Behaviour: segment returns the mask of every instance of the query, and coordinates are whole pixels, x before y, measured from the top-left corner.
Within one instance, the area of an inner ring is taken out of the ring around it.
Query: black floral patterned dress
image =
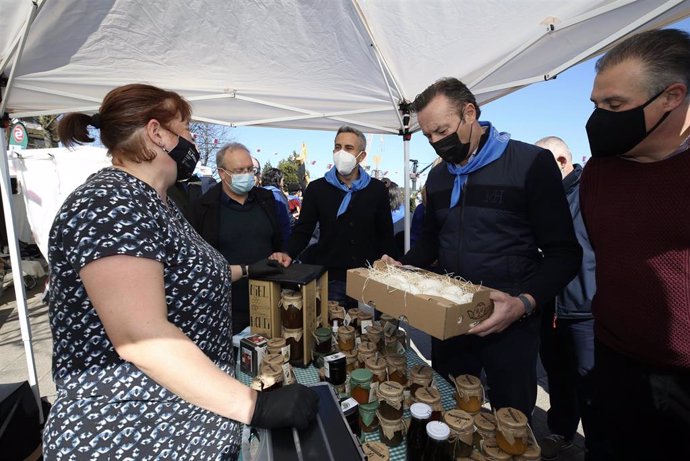
[[[162,263],[169,320],[193,341],[219,367],[230,375],[235,375],[232,352],[229,272],[226,260],[193,230],[170,200],[165,204],[152,187],[127,173],[113,168],[107,168],[95,174],[69,196],[57,214],[51,230],[49,245],[50,281],[50,320],[54,343],[53,360],[53,376],[57,389],[57,398],[50,412],[43,434],[44,459],[49,460],[98,460],[103,459],[136,460],[177,459],[223,460],[236,458],[239,450],[241,424],[193,405],[162,387],[116,353],[79,277],[79,272],[87,263],[112,255],[126,255],[153,259]]]

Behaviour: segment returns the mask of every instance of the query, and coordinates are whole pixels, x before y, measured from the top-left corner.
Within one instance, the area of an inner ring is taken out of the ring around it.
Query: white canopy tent
[[[97,112],[102,97],[112,88],[129,82],[147,82],[179,92],[192,102],[196,120],[234,126],[251,125],[306,129],[334,130],[345,123],[373,133],[407,133],[407,119],[399,109],[433,81],[442,76],[455,76],[466,82],[481,104],[535,82],[547,80],[636,31],[661,27],[690,15],[690,0],[575,0],[566,2],[550,0],[407,0],[275,1],[149,0],[104,0],[89,2],[74,0],[0,0],[0,71],[9,76],[0,109],[15,117],[82,111]],[[3,201],[9,214],[6,155],[0,155]],[[405,177],[409,177],[409,142],[403,142]],[[15,283],[18,300],[25,297],[21,283]],[[24,333],[26,351],[30,353],[30,332]],[[409,123],[410,132],[418,129],[413,116]],[[18,261],[14,246],[13,266]],[[12,215],[5,217],[10,228]]]

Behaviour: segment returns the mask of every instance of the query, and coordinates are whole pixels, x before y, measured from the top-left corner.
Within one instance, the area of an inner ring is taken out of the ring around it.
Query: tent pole
[[[24,347],[30,384],[37,404],[40,424],[44,423],[44,418],[31,339],[31,331],[26,300],[26,293],[24,288],[20,252],[15,230],[14,214],[5,135],[5,130],[0,128],[0,175],[2,180],[0,186],[6,226],[17,308],[22,339]],[[30,28],[38,9],[38,4],[34,2],[28,18],[26,27],[20,41],[13,67],[9,77],[5,93],[0,104],[0,116],[5,113],[12,85]]]
[[[399,112],[401,115],[402,128],[399,134],[403,137],[404,157],[404,222],[404,253],[408,252],[410,248],[410,228],[411,224],[410,203],[410,182],[411,178],[410,173],[410,142],[411,138],[410,125],[410,112],[411,104],[405,101],[399,104]]]

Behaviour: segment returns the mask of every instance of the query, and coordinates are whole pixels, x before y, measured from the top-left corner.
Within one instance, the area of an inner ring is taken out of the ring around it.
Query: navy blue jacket
[[[555,305],[557,317],[564,319],[588,319],[593,318],[591,310],[591,303],[596,290],[595,275],[595,257],[580,210],[579,193],[579,186],[582,167],[576,164],[573,171],[563,179],[563,183],[573,220],[577,239],[583,250],[583,257],[582,264],[577,275],[563,290],[557,297]]]
[[[500,158],[469,175],[459,205],[449,210],[450,199],[455,177],[448,170],[446,162],[442,162],[431,170],[426,184],[427,200],[422,233],[414,248],[401,259],[402,263],[426,267],[438,258],[440,272],[449,272],[475,283],[506,292],[513,296],[523,293],[531,294],[539,306],[552,300],[575,275],[581,263],[581,249],[576,239],[559,171],[550,152],[533,145],[511,140]],[[486,133],[482,138],[482,146],[486,138]]]

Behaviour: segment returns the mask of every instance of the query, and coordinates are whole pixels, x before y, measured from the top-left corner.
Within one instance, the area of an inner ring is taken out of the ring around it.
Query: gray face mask
[[[226,183],[230,189],[234,192],[239,195],[246,195],[254,186],[255,182],[255,178],[253,173],[244,173],[240,174],[231,174],[231,178],[232,178],[230,183]]]

